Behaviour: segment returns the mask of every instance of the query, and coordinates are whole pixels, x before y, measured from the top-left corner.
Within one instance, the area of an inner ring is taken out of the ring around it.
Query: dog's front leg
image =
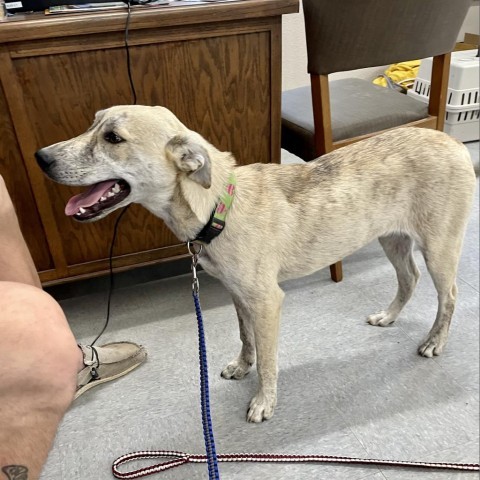
[[[257,393],[251,400],[247,415],[247,421],[257,423],[272,417],[276,403],[278,367],[277,361],[278,353],[278,341],[281,306],[283,301],[284,293],[277,284],[274,287],[265,291],[260,288],[257,292],[257,298],[252,299],[251,308],[255,339],[257,362],[257,370],[259,377],[259,387]]]
[[[253,319],[248,306],[241,297],[238,299],[236,295],[232,294],[233,299],[237,314],[239,324],[240,336],[242,343],[242,347],[240,353],[237,358],[230,362],[224,369],[221,374],[222,377],[226,379],[241,379],[249,372],[255,360],[255,345],[253,323]]]

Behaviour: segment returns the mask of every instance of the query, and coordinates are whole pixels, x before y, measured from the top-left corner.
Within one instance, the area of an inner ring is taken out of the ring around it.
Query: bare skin
[[[31,256],[23,238],[13,206],[2,177],[0,175],[0,309],[2,313],[0,323],[0,426],[0,480],[37,480],[52,444],[58,425],[72,402],[76,386],[76,374],[83,366],[82,355],[61,308],[53,298],[43,291]]]

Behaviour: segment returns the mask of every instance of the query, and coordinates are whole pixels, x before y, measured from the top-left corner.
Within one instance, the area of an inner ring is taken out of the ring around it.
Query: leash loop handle
[[[338,456],[316,455],[275,454],[263,453],[232,453],[228,454],[218,454],[218,462],[250,462],[273,463],[323,463],[355,465],[386,466],[419,469],[446,470],[462,472],[478,472],[480,468],[479,463],[419,462],[411,461],[385,460]],[[208,463],[206,455],[197,455],[174,451],[141,451],[135,453],[131,453],[118,458],[113,464],[112,468],[113,474],[117,479],[133,479],[143,477],[157,473],[188,463]],[[171,458],[171,460],[144,468],[123,472],[117,468],[122,465],[137,460],[148,459]]]

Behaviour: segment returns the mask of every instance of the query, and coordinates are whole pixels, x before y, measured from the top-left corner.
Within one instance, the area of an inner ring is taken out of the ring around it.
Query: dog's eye
[[[111,131],[104,134],[104,139],[108,142],[114,144],[120,143],[124,141],[124,139],[119,136],[114,132]]]

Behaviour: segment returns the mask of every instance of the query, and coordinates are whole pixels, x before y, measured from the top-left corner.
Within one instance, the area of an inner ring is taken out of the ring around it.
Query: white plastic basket
[[[463,142],[476,140],[480,139],[480,109],[479,104],[480,100],[479,83],[479,57],[476,57],[478,50],[465,50],[452,53],[447,100],[445,126],[444,131]],[[433,61],[431,57],[422,60],[417,77],[411,90],[408,91],[408,95],[424,103],[429,102],[431,71]]]

